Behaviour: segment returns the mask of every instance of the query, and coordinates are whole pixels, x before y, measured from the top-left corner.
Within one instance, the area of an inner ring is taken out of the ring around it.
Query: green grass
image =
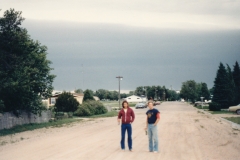
[[[117,101],[101,101],[101,104],[102,102],[105,107],[107,106],[114,107],[119,107],[119,102]],[[121,106],[121,101],[120,103],[120,108]]]
[[[85,116],[82,118],[96,118],[109,117],[113,117],[118,115],[118,112],[116,111],[112,111],[108,112],[104,114],[89,116]],[[80,118],[81,118],[81,117],[80,116]]]
[[[226,117],[224,118],[235,123],[240,124],[240,117]]]
[[[234,114],[232,112],[226,111],[208,111],[209,113],[214,114]]]
[[[134,106],[138,103],[129,103],[130,108],[131,107],[136,107]]]
[[[202,108],[202,106],[194,106],[196,108],[200,109],[209,109],[209,107],[207,106],[203,106],[204,107]]]
[[[0,136],[2,136],[14,134],[26,131],[30,131],[36,129],[44,128],[55,127],[61,127],[65,125],[68,125],[75,122],[79,122],[83,120],[81,119],[70,118],[68,119],[63,119],[55,121],[43,123],[35,123],[20,125],[13,127],[14,128],[0,130]]]
[[[59,119],[59,120],[43,123],[35,123],[20,125],[13,127],[14,128],[0,130],[0,136],[10,135],[26,131],[30,131],[36,129],[44,128],[57,127],[62,127],[68,125],[69,125],[75,122],[79,122],[83,120],[80,118],[82,117],[74,117],[76,118]],[[113,117],[118,115],[118,112],[114,111],[113,111],[103,114],[99,115],[95,115],[91,116],[83,117],[82,118],[94,118],[109,117]]]
[[[119,107],[119,102],[117,101],[101,101],[101,104],[102,102],[105,107],[107,106],[114,107]],[[138,103],[129,103],[130,108],[131,107],[136,107],[134,106]],[[122,102],[120,102],[120,107],[122,107],[121,104],[122,106]]]

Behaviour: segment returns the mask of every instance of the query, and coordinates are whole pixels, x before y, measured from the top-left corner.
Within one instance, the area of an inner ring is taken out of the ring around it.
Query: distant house
[[[123,99],[130,103],[133,102],[146,102],[146,97],[142,97],[134,95],[130,96]]]
[[[99,97],[95,96],[92,97],[97,101],[100,101]]]
[[[58,96],[62,94],[61,92],[59,93],[57,93],[49,98],[48,98],[47,102],[46,100],[42,102],[48,106],[46,107],[49,107],[55,105],[56,101],[56,100],[58,97]],[[84,95],[83,93],[71,93],[77,101],[81,104],[82,104]],[[99,98],[97,96],[93,96],[93,98],[97,101],[99,101]]]
[[[48,99],[47,107],[49,107],[55,105],[56,101],[56,99],[63,93],[58,93],[54,95],[49,98]],[[84,94],[76,93],[71,93],[77,101],[78,101],[81,105],[83,100]]]

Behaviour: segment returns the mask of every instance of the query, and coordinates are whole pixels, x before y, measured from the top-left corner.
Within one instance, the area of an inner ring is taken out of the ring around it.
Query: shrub
[[[80,105],[76,111],[75,111],[74,115],[79,116],[91,116],[92,115],[88,107],[81,105],[81,107]]]
[[[84,102],[91,100],[91,101],[95,101],[94,97],[93,96],[90,91],[90,90],[87,89],[84,93],[83,103]]]
[[[107,113],[108,110],[107,110],[101,102],[97,101],[92,101],[88,100],[85,102],[81,105],[80,105],[75,113],[76,116],[88,116],[102,114]]]
[[[71,93],[67,92],[64,92],[57,98],[55,106],[56,112],[72,112],[76,111],[79,105],[79,103],[74,97]]]
[[[209,104],[209,110],[212,111],[220,111],[221,110],[221,106],[217,103],[213,102]]]
[[[102,106],[98,106],[97,108],[96,106],[95,115],[97,115],[107,113],[109,111],[105,108],[107,107]]]

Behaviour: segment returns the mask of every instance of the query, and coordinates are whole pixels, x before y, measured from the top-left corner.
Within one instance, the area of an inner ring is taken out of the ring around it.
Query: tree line
[[[234,66],[233,67],[233,71],[231,68],[227,63],[225,67],[221,62],[220,64],[217,72],[216,77],[214,81],[213,92],[213,97],[212,99],[213,103],[212,110],[219,110],[223,108],[228,108],[229,106],[236,105],[240,104],[240,68],[238,63],[237,60]]]
[[[208,88],[206,83],[200,82],[202,83],[198,83],[193,80],[189,80],[187,81],[182,83],[182,85],[180,93],[180,97],[184,99],[193,103],[197,101],[201,101],[201,98],[199,97],[204,97],[205,100],[209,100],[211,99],[210,92]]]
[[[91,95],[92,96],[96,96],[101,100],[118,100],[118,98],[119,92],[117,91],[111,91],[104,89],[99,89],[94,92],[93,90],[88,89],[84,91],[81,89],[77,89],[76,88],[75,93],[84,93],[84,95],[87,90]],[[120,93],[120,97],[123,98],[125,98],[131,95],[133,95],[133,91],[130,91],[128,94],[124,93]]]
[[[233,71],[231,68],[227,63],[225,67],[222,62],[220,64],[215,77],[214,84],[213,88],[209,89],[208,88],[206,83],[198,83],[193,80],[189,80],[185,82],[182,83],[182,85],[180,93],[180,97],[186,100],[186,101],[190,101],[193,103],[197,101],[200,101],[202,99],[199,97],[204,97],[205,100],[211,100],[212,102],[209,106],[210,111],[211,110],[218,110],[227,108],[231,106],[240,104],[240,68],[238,63],[236,60],[236,62],[233,66]]]
[[[164,101],[172,101],[179,100],[179,94],[174,90],[169,89],[164,86],[159,86],[159,85],[157,86],[141,86],[137,87],[135,91],[134,92],[135,95],[139,96],[143,96],[147,97],[147,99],[159,100]]]

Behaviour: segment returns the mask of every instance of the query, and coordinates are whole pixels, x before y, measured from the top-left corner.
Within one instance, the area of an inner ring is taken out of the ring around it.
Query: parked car
[[[154,101],[154,106],[159,105],[162,103],[160,101],[156,101],[155,103]]]
[[[236,105],[238,106],[230,106],[228,110],[232,112],[236,112],[239,116],[240,114],[240,104]]]
[[[142,103],[137,103],[135,106],[136,109],[141,108],[146,108],[146,104]]]

